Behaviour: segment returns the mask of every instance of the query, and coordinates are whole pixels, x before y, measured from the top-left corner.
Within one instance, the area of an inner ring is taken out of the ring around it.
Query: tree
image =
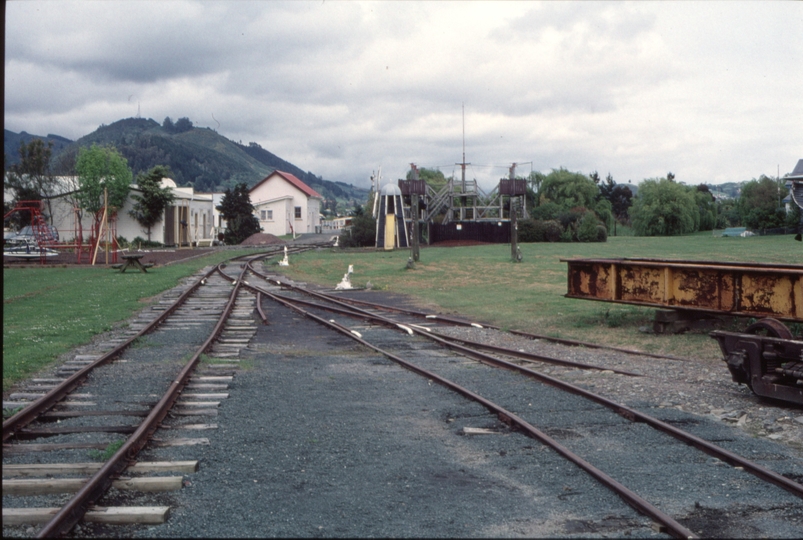
[[[540,188],[540,203],[549,202],[554,202],[566,210],[575,207],[593,208],[598,191],[597,186],[594,181],[580,173],[574,173],[562,168],[552,170],[544,179]]]
[[[176,133],[182,133],[191,130],[193,127],[193,123],[186,117],[182,117],[177,120],[174,127]]]
[[[693,192],[699,215],[698,225],[696,229],[700,231],[704,231],[713,230],[716,224],[716,200],[708,186],[704,184],[699,184]]]
[[[532,171],[528,179],[528,202],[531,208],[534,208],[540,205],[540,190],[546,175],[538,171]]]
[[[226,188],[220,204],[215,208],[221,212],[221,217],[227,221],[226,230],[224,234],[224,242],[229,245],[236,245],[252,235],[261,231],[260,223],[254,214],[255,207],[251,204],[247,183],[239,183],[233,188]]]
[[[434,169],[422,168],[418,169],[419,175],[419,180],[424,180],[429,187],[438,193],[448,182],[448,180],[440,170]],[[412,171],[408,171],[406,178],[408,180],[412,179]],[[379,185],[377,189],[382,189]]]
[[[785,213],[780,206],[780,196],[785,190],[781,191],[778,183],[775,179],[762,175],[758,180],[754,179],[743,186],[737,205],[738,210],[744,226],[755,229],[782,227],[785,220]]]
[[[376,236],[376,221],[370,212],[366,212],[362,205],[355,203],[352,213],[352,219],[350,228],[340,237],[339,245],[344,248],[349,247],[366,247],[375,245]]]
[[[632,204],[632,199],[633,195],[631,189],[625,185],[617,184],[612,190],[610,200],[612,207],[612,211],[617,220],[621,222],[626,222],[628,219],[628,212]]]
[[[686,187],[666,178],[645,180],[640,186],[638,195],[629,213],[635,234],[639,236],[669,236],[685,234],[694,232],[697,209],[694,198]]]
[[[170,187],[161,187],[161,179],[170,177],[170,171],[168,167],[159,165],[154,167],[146,174],[140,174],[137,178],[137,184],[142,195],[131,195],[135,202],[129,213],[146,231],[149,243],[151,240],[151,228],[162,219],[162,215],[166,207],[173,202],[174,196]]]
[[[613,204],[612,197],[613,195],[613,191],[617,185],[609,172],[604,183],[600,182],[599,184],[599,197],[603,199],[607,200]]]
[[[116,213],[124,204],[128,195],[132,178],[132,173],[128,166],[127,161],[113,146],[99,146],[94,144],[89,148],[83,148],[79,151],[76,163],[76,169],[78,176],[79,191],[76,195],[76,199],[81,209],[95,215],[95,225],[99,224],[104,203],[104,189],[107,190],[108,199],[109,215]]]
[[[47,213],[52,219],[52,211],[50,200],[56,193],[58,188],[57,181],[50,171],[50,162],[53,143],[46,144],[40,139],[33,139],[27,144],[21,142],[19,150],[20,163],[9,167],[6,176],[5,185],[13,191],[15,201],[26,200],[44,200],[47,207]],[[20,216],[25,222],[20,225],[27,225],[30,220],[29,216]]]

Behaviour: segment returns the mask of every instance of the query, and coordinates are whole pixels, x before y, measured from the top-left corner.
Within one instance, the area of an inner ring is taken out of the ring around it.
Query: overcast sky
[[[75,139],[122,118],[190,118],[197,127],[210,127],[231,140],[256,143],[301,168],[330,179],[368,187],[371,173],[381,167],[384,182],[404,177],[411,163],[461,176],[464,107],[467,175],[489,190],[515,161],[519,175],[561,167],[585,173],[596,170],[620,183],[673,174],[685,184],[729,182],[791,172],[803,152],[803,2],[621,2],[349,1],[9,1],[6,7],[5,129],[43,135],[52,133]]]

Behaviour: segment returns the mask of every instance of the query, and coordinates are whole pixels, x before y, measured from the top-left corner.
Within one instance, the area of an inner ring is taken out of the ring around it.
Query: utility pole
[[[513,163],[509,170],[509,177],[511,189],[511,195],[509,196],[510,208],[510,226],[511,248],[511,257],[514,262],[519,262],[521,261],[518,248],[517,235],[517,213],[515,207],[516,196],[512,194],[516,192],[514,187],[516,163]]]
[[[419,180],[419,175],[418,170],[415,164],[411,163],[411,178],[413,187],[411,190],[411,205],[412,229],[411,258],[414,262],[418,262],[420,257],[419,248],[419,219],[420,215],[419,206],[419,191],[417,188]]]

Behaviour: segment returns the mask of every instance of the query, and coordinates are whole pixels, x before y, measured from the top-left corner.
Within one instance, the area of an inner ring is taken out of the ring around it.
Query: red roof
[[[324,198],[318,193],[292,174],[278,170],[274,170],[272,173],[252,187],[248,192],[252,192],[259,186],[275,175],[278,175],[290,183],[310,197],[314,197],[322,199]]]

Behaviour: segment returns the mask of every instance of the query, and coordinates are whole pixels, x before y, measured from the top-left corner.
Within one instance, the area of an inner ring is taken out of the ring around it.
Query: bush
[[[600,224],[595,215],[591,212],[586,212],[580,220],[577,226],[577,239],[581,242],[597,242],[599,234],[597,229]]]
[[[547,202],[531,210],[532,218],[538,220],[555,220],[561,211],[561,207],[557,204],[553,202]]]
[[[597,237],[596,241],[599,242],[606,242],[607,240],[607,236],[608,232],[606,227],[601,224],[597,226]]]
[[[354,247],[365,247],[374,246],[376,241],[376,221],[371,214],[364,212],[361,206],[355,205],[351,227],[343,231],[340,236],[339,246],[343,248]]]
[[[518,221],[518,241],[523,243],[543,241],[543,232],[540,239],[537,238],[537,228],[536,221],[531,219]]]
[[[164,247],[162,243],[154,241],[149,241],[138,236],[132,240],[130,244],[131,248],[159,248]]]
[[[544,240],[550,242],[557,242],[562,240],[563,229],[558,221],[554,220],[548,220],[543,222],[544,230]]]

